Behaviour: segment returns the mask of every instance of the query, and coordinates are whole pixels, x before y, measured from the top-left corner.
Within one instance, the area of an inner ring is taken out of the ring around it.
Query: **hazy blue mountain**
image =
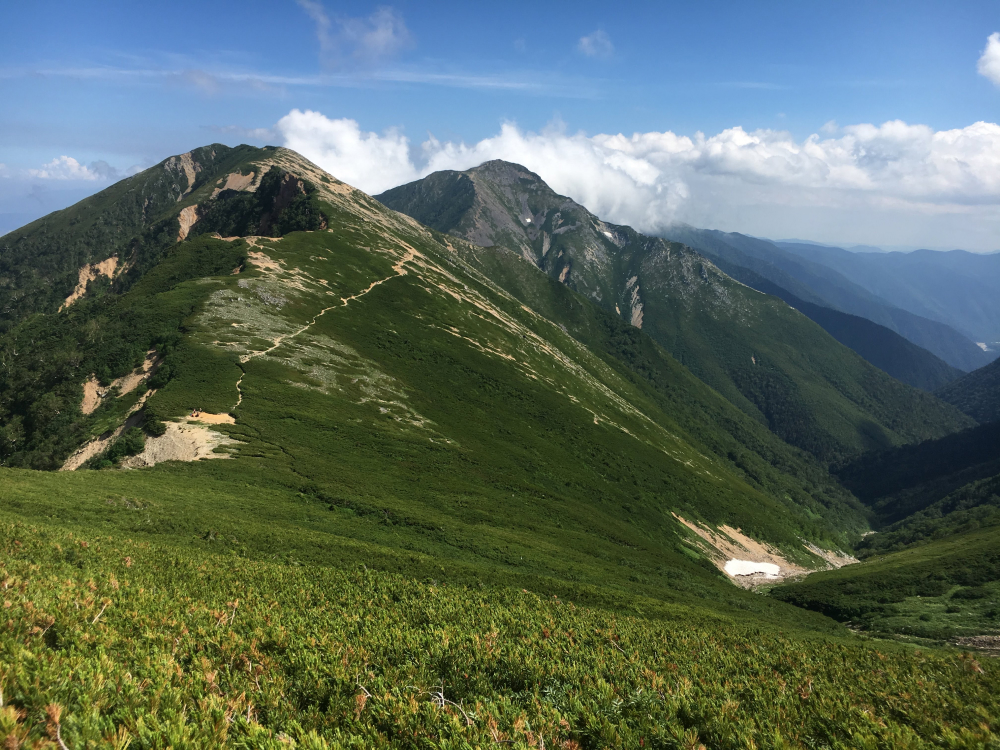
[[[782,248],[772,242],[736,233],[699,229],[679,223],[668,229],[663,235],[693,247],[714,261],[725,261],[750,269],[801,299],[865,318],[894,331],[958,369],[969,372],[991,362],[995,355],[985,352],[968,337],[946,324],[920,316],[889,303],[835,270]],[[807,248],[821,248],[817,244]]]
[[[781,242],[780,247],[798,256],[834,269],[848,279],[892,304],[915,314],[948,324],[976,342],[992,343],[1000,340],[1000,255],[994,254],[980,254],[957,250],[947,252],[920,250],[908,253],[855,253],[839,248]]]

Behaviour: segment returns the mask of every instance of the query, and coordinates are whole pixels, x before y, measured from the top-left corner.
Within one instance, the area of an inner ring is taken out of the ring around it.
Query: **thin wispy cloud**
[[[315,24],[317,39],[319,43],[321,51],[325,53],[333,48],[333,42],[331,30],[331,22],[322,4],[314,0],[297,0],[297,4],[302,8]]]
[[[497,90],[574,98],[594,98],[599,93],[593,81],[579,82],[532,71],[489,74],[475,74],[444,72],[419,69],[395,68],[347,72],[339,71],[300,76],[278,75],[258,72],[214,70],[201,67],[171,68],[140,67],[132,68],[99,65],[95,66],[78,66],[0,69],[0,79],[26,78],[39,76],[99,81],[134,81],[188,87],[208,95],[237,91],[265,94],[282,94],[289,88],[362,88],[395,83],[466,89]]]
[[[585,56],[593,58],[607,59],[613,56],[615,48],[608,34],[602,30],[597,30],[592,33],[584,36],[580,38],[577,44],[577,50]]]
[[[296,0],[298,4],[314,23],[322,61],[326,68],[340,68],[352,63],[367,66],[377,65],[392,59],[413,44],[413,38],[401,15],[391,7],[383,6],[367,17],[352,17],[331,18],[324,5],[316,0]]]
[[[269,143],[277,140],[277,132],[272,128],[249,128],[237,125],[226,125],[224,126],[207,126],[208,130],[230,136],[234,136],[242,140],[246,140]]]

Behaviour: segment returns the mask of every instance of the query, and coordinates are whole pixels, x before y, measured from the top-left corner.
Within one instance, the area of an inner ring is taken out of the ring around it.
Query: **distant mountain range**
[[[989,343],[1000,342],[1000,296],[996,291],[1000,282],[1000,253],[980,254],[959,250],[947,251],[916,250],[908,253],[858,253],[830,247],[778,242],[779,247],[797,256],[833,269],[852,282],[891,304],[918,315],[947,324],[976,342]]]
[[[757,290],[780,298],[818,324],[839,342],[850,348],[870,362],[902,382],[927,391],[935,391],[966,374],[891,330],[864,318],[800,299],[785,289],[744,267],[735,266],[720,259],[718,263],[729,275]]]
[[[803,300],[865,318],[896,332],[959,370],[968,372],[987,364],[997,356],[995,352],[987,352],[969,337],[946,323],[923,316],[886,301],[836,269],[825,265],[810,254],[815,252],[818,257],[827,257],[824,247],[817,245],[800,245],[798,253],[771,242],[740,234],[698,229],[685,225],[675,225],[663,233],[667,237],[688,244],[731,271],[739,267],[748,269]],[[898,254],[863,255],[840,250],[836,255],[840,257],[904,257]]]

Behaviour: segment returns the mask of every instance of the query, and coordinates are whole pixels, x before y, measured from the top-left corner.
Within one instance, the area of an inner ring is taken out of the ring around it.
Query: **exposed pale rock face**
[[[84,265],[79,271],[78,282],[74,290],[60,307],[60,311],[70,306],[85,294],[88,284],[101,276],[105,276],[109,279],[113,279],[118,263],[118,256],[113,256],[100,262]]]

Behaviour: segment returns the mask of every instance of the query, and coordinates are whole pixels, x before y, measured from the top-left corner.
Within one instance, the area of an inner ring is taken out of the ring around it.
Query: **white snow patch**
[[[772,563],[747,561],[733,558],[729,560],[724,567],[725,572],[731,576],[744,576],[758,574],[763,574],[768,577],[777,578],[780,572],[780,567]]]
[[[976,342],[977,346],[978,346],[984,351],[988,351],[987,343],[983,342]]]

